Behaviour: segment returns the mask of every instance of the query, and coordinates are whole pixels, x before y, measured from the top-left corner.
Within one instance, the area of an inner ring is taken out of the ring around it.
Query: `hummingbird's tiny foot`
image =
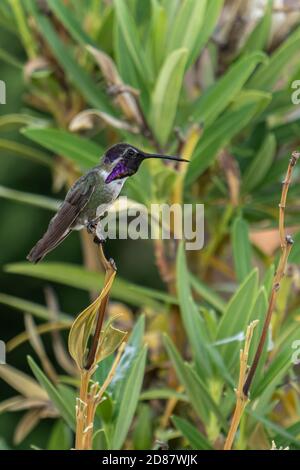
[[[96,231],[96,224],[94,222],[90,222],[86,227],[87,228],[87,232],[90,234],[94,234]]]
[[[104,244],[105,240],[106,239],[101,238],[101,239],[97,236],[95,236],[93,240],[95,244],[100,245],[100,244]]]
[[[118,271],[117,270],[116,264],[113,258],[110,258],[109,261],[110,264],[114,270],[114,271]]]

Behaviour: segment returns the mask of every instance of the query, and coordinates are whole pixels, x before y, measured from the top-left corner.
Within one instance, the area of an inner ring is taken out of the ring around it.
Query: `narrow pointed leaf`
[[[208,340],[204,322],[193,300],[189,280],[185,257],[184,245],[181,243],[178,251],[177,260],[177,265],[176,269],[177,273],[177,288],[181,313],[182,321],[194,353],[194,356],[200,370],[209,374],[209,362],[207,359],[207,354],[204,345]]]
[[[16,202],[26,204],[53,211],[57,211],[59,207],[59,202],[51,198],[44,196],[20,191],[5,187],[0,185],[0,197]]]
[[[47,394],[44,390],[34,379],[20,371],[9,365],[5,364],[6,365],[0,365],[0,377],[12,387],[24,396],[29,398],[33,398],[43,400],[47,399]]]
[[[167,43],[168,44],[167,53],[169,54],[179,48],[186,48],[188,51],[187,61],[194,50],[203,24],[206,7],[206,0],[201,0],[200,2],[197,0],[183,0],[179,9],[176,15],[175,21],[171,25]]]
[[[134,63],[136,68],[141,76],[147,77],[147,80],[152,81],[152,71],[150,66],[144,54],[144,50],[141,42],[139,36],[134,20],[128,7],[126,2],[122,0],[114,0],[115,10],[118,23],[121,30],[130,55]]]
[[[28,357],[28,362],[31,369],[36,378],[40,384],[46,392],[51,400],[66,422],[74,431],[75,427],[75,406],[74,409],[74,414],[71,413],[68,407],[59,392],[56,388],[49,380],[35,362],[29,355]]]
[[[265,64],[261,65],[258,71],[257,71],[249,82],[249,87],[264,90],[269,90],[276,82],[282,74],[286,69],[286,65],[295,57],[299,50],[300,29],[299,27],[291,34],[290,34],[289,38],[285,41],[278,47],[272,55],[269,61]]]
[[[27,128],[23,130],[23,134],[28,138],[55,153],[70,159],[81,166],[81,168],[86,169],[98,164],[103,151],[101,147],[91,141],[68,132],[62,130],[49,128],[39,129],[41,128]]]
[[[7,295],[9,294],[0,293],[0,303],[8,306],[20,311],[30,313],[35,316],[42,319],[47,320],[51,318],[49,311],[49,309],[39,304],[18,297]],[[62,320],[69,321],[71,317],[66,314],[61,313],[59,318]]]
[[[47,42],[53,54],[60,65],[65,71],[69,79],[73,82],[74,86],[78,89],[89,104],[102,110],[113,114],[113,110],[108,98],[100,87],[95,84],[88,73],[80,66],[68,47],[60,39],[47,16],[40,12],[36,3],[34,0],[26,0],[26,6],[35,19],[40,32]]]
[[[104,278],[103,274],[87,270],[79,265],[64,263],[43,262],[37,265],[32,265],[28,263],[19,263],[11,264],[6,266],[6,271],[12,273],[36,277],[37,278],[59,283],[73,287],[89,291],[94,290],[99,290],[103,282]],[[111,297],[117,299],[127,302],[133,305],[142,306],[146,305],[155,308],[159,307],[159,302],[174,303],[178,303],[176,298],[165,293],[154,289],[146,288],[136,285],[117,277],[113,285],[111,293]]]
[[[234,338],[238,335],[241,335],[241,341],[247,325],[250,313],[256,297],[258,282],[258,273],[257,269],[254,269],[243,282],[229,302],[225,311],[220,321],[217,336],[217,340],[224,340],[227,338]],[[223,358],[226,364],[233,364],[235,361],[235,354],[239,351],[240,345],[238,341],[231,341],[221,347]]]
[[[173,416],[172,421],[176,427],[182,434],[187,440],[192,448],[196,450],[212,450],[213,448],[212,446],[203,434],[197,429],[188,421],[184,419],[177,416]]]
[[[240,91],[255,69],[257,65],[263,61],[265,57],[264,53],[254,52],[242,57],[231,65],[227,72],[197,99],[193,105],[191,116],[193,120],[202,122],[205,125],[212,123],[218,116],[230,103],[233,99]]]
[[[190,365],[183,361],[172,341],[165,334],[164,339],[164,344],[174,367],[177,376],[183,386],[192,406],[199,417],[203,422],[207,423],[209,415],[212,412],[223,426],[227,429],[227,424],[220,409],[210,396],[208,389],[206,385],[195,372]]]
[[[237,280],[241,283],[247,276],[251,270],[251,257],[252,259],[251,247],[249,239],[249,229],[248,224],[242,217],[238,217],[234,220],[231,232],[232,245],[234,261],[235,269]]]
[[[266,137],[263,142],[255,157],[251,162],[244,174],[242,180],[242,190],[245,192],[250,192],[257,187],[259,187],[271,167],[274,160],[276,148],[276,140],[274,134],[269,133]]]
[[[163,145],[166,143],[171,132],[175,117],[180,93],[182,85],[187,57],[187,49],[181,48],[171,53],[165,61],[161,69],[152,95],[150,115],[149,117],[150,123],[159,142]]]
[[[134,415],[138,403],[144,375],[146,360],[147,349],[144,347],[137,357],[128,377],[125,385],[121,403],[117,418],[115,423],[112,441],[112,449],[116,450],[121,449],[125,440]]]

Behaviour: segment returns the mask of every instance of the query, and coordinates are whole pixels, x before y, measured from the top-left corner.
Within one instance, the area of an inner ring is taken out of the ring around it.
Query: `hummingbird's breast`
[[[107,184],[106,185],[105,181],[108,175],[108,172],[100,168],[97,172],[97,178],[98,182],[88,203],[83,210],[76,221],[76,225],[86,226],[90,222],[95,219],[100,217],[111,205],[117,198],[120,193],[126,178],[121,179],[113,181]]]

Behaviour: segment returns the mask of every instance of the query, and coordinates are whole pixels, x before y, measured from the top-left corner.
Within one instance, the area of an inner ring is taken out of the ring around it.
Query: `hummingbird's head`
[[[115,180],[124,178],[135,174],[139,168],[140,164],[146,159],[151,158],[156,158],[188,162],[187,160],[176,157],[165,155],[146,153],[131,145],[124,143],[120,143],[109,148],[105,154],[103,162],[109,169],[109,173],[105,181],[107,184]]]

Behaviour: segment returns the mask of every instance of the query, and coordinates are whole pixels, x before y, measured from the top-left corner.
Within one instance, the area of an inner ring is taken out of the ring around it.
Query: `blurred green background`
[[[226,358],[238,355],[240,344],[236,342],[222,349],[215,346],[221,331],[225,339],[245,329],[245,318],[253,319],[253,301],[262,322],[274,262],[278,257],[277,212],[282,180],[291,150],[299,149],[300,109],[291,102],[291,83],[299,77],[300,16],[298,3],[287,2],[279,9],[277,2],[267,1],[260,6],[251,1],[154,0],[94,1],[53,1],[50,9],[46,1],[7,0],[0,5],[0,79],[6,83],[6,105],[0,105],[0,186],[24,192],[62,200],[73,178],[86,170],[86,161],[75,161],[74,155],[59,151],[59,137],[49,146],[41,140],[39,145],[22,134],[22,127],[35,127],[34,118],[43,120],[41,127],[58,129],[72,136],[69,123],[83,111],[92,108],[105,113],[110,102],[113,117],[120,121],[115,127],[96,119],[88,130],[79,127],[77,134],[104,149],[113,143],[126,140],[148,149],[161,149],[167,153],[182,153],[192,159],[188,172],[168,166],[146,166],[132,183],[126,185],[124,193],[139,202],[200,202],[205,204],[206,238],[204,251],[186,255],[188,268],[196,278],[191,282],[177,245],[162,248],[151,241],[109,240],[104,249],[117,263],[119,277],[139,286],[156,289],[151,295],[158,305],[136,302],[119,302],[118,292],[111,305],[128,314],[128,330],[132,328],[142,313],[146,314],[146,339],[150,347],[143,390],[167,388],[167,392],[138,407],[125,448],[142,448],[153,444],[157,438],[171,442],[171,446],[191,445],[183,426],[171,424],[167,413],[166,425],[160,421],[168,401],[184,390],[171,354],[162,346],[161,331],[169,334],[184,358],[188,359],[204,384],[200,401],[208,395],[221,409],[225,421],[229,420],[235,399],[232,390],[239,370],[233,365],[226,378],[216,357],[226,362]],[[296,235],[296,244],[291,256],[292,268],[277,307],[273,328],[275,344],[256,383],[259,416],[246,416],[237,445],[241,448],[266,448],[274,436],[283,444],[299,445],[299,391],[290,360],[290,341],[298,335],[299,323],[299,172],[297,168],[290,194],[287,224]],[[50,210],[16,201],[6,195],[0,199],[1,232],[1,293],[45,305],[45,287],[51,283],[61,311],[74,317],[89,303],[91,296],[86,290],[6,271],[7,264],[24,262],[28,252],[43,233],[52,215]],[[187,394],[174,409],[177,414],[195,425],[216,449],[222,447],[225,431],[210,401],[208,417]],[[138,90],[140,110],[151,132],[139,122],[140,115],[131,120],[128,104],[122,106],[112,94],[113,83],[109,83],[103,63],[85,49],[86,43],[92,44],[113,61],[122,84]],[[48,444],[54,421],[46,418],[20,443],[13,445],[13,433],[24,412],[0,413],[0,445],[28,449],[32,443],[44,449]],[[47,257],[47,261],[84,265],[83,245],[92,247],[74,232],[66,241]],[[24,330],[23,310],[10,307],[0,302],[1,318],[0,340],[8,341]],[[200,353],[193,331],[202,334],[197,318],[203,318],[204,329],[217,354],[207,360],[209,371],[197,369]],[[249,281],[249,304],[231,314],[240,330],[230,331],[231,322],[228,315],[228,301],[235,292],[241,291],[245,279]],[[7,356],[8,363],[30,375],[26,354],[36,355],[27,341]],[[52,169],[28,158],[22,152],[8,149],[7,141],[24,145],[43,153],[52,161]],[[1,117],[18,114],[33,116],[33,121],[20,125],[13,116],[11,125],[3,125]],[[54,358],[51,338],[44,334],[43,340],[50,359],[60,375],[63,371]],[[259,267],[260,280],[251,296],[251,269]],[[1,379],[1,401],[12,395],[12,389]],[[158,296],[156,290],[177,297],[179,307]],[[138,133],[124,130],[124,123],[138,126]],[[164,276],[162,255],[173,277]],[[191,289],[195,295],[192,304],[188,303]],[[51,30],[59,42],[55,45],[51,39]],[[79,66],[74,81],[74,62]],[[138,443],[138,434],[146,438]],[[154,417],[150,428],[145,426]]]

